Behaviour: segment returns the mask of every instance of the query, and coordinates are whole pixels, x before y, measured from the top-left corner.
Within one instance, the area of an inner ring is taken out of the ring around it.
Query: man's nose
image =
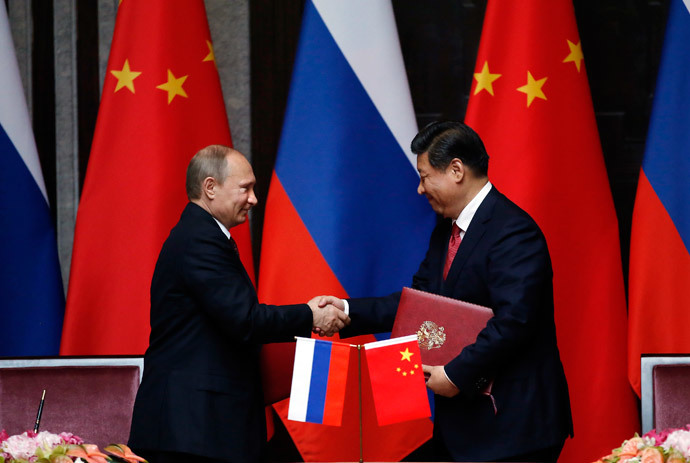
[[[257,203],[258,205],[258,200],[254,193],[252,192],[249,197],[248,200],[249,203],[253,206],[255,206]]]

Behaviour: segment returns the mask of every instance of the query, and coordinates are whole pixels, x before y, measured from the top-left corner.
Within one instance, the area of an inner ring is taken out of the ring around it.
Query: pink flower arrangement
[[[0,433],[0,463],[104,463],[115,460],[130,463],[146,462],[146,460],[136,455],[125,445],[111,445],[105,448],[112,456],[102,453],[95,445],[87,444],[79,437],[71,433],[64,433],[56,434],[45,431],[38,433],[27,431],[21,434],[11,436],[3,429]]]
[[[613,450],[611,454],[601,458],[596,463],[690,463],[690,424],[683,428],[669,429],[658,432],[654,429],[641,437],[636,434],[633,438],[624,441],[621,447]]]

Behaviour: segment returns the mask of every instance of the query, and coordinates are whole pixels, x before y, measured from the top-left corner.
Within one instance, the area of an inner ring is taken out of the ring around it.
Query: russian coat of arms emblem
[[[417,332],[418,343],[420,348],[428,350],[441,347],[446,342],[446,337],[445,328],[436,324],[432,321],[424,321],[420,326]]]

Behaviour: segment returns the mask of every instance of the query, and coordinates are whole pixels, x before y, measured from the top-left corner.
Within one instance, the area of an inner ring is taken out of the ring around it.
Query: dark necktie
[[[238,248],[236,243],[234,239],[233,239],[231,235],[229,238],[229,242],[231,247],[235,254],[239,256]]]
[[[451,237],[450,237],[446,259],[443,271],[443,276],[444,280],[446,279],[450,268],[458,250],[458,248],[461,242],[460,232],[460,228],[454,222],[452,229]]]

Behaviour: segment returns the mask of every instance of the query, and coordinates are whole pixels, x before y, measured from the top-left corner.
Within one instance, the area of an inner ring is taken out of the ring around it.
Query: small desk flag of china
[[[403,337],[369,343],[364,345],[378,424],[381,426],[414,419],[425,418],[431,415],[421,361],[421,357],[416,334]]]

